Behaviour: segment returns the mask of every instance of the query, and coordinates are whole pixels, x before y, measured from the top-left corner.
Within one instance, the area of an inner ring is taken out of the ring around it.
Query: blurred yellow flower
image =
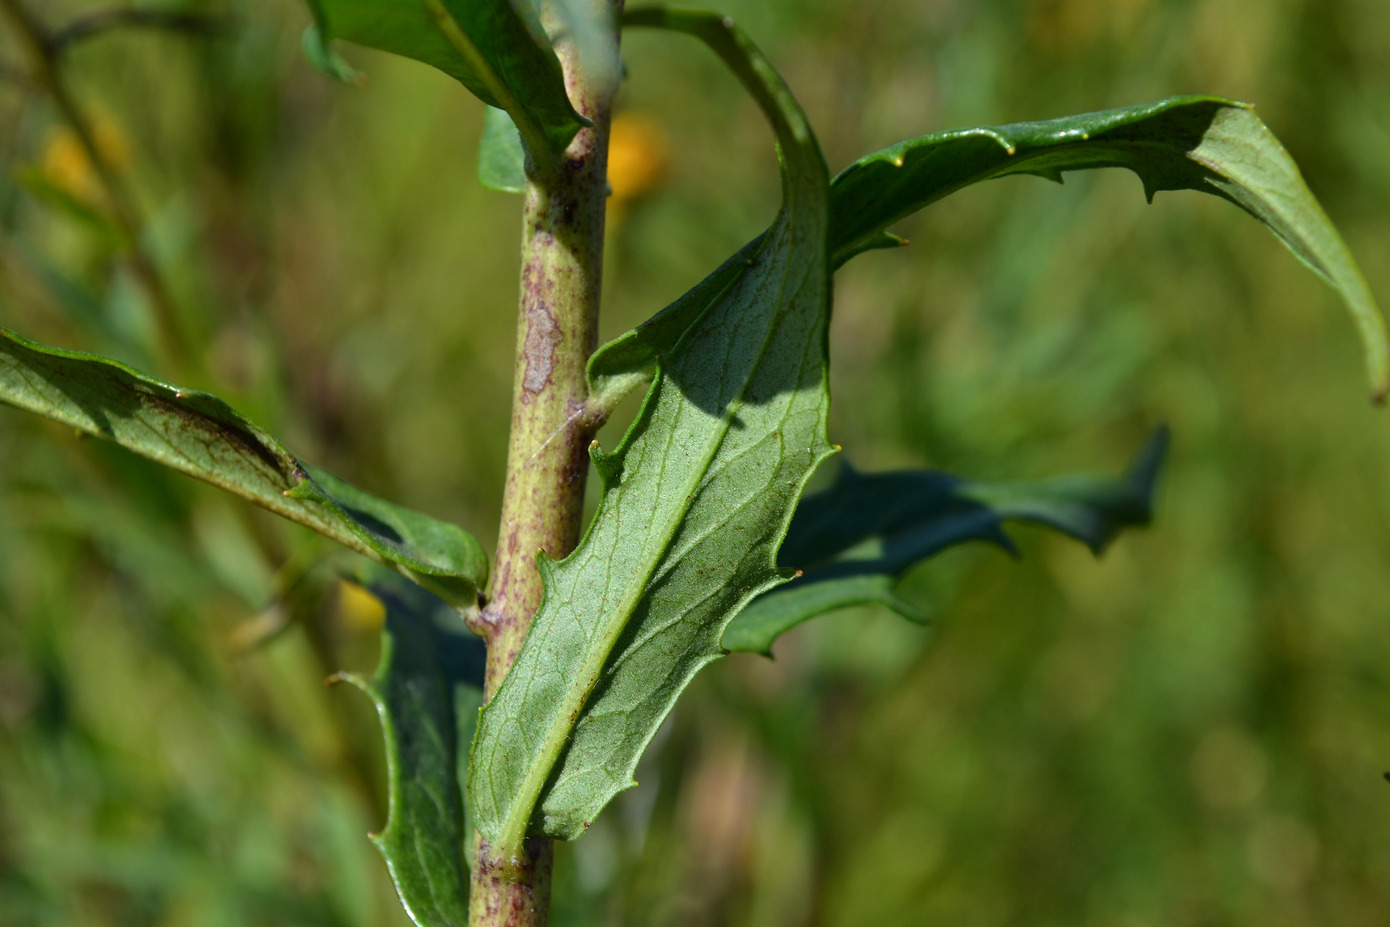
[[[383,626],[386,614],[386,608],[383,602],[372,592],[359,584],[344,580],[339,582],[338,610],[344,625],[355,631],[377,631]]]
[[[611,205],[621,208],[658,188],[665,180],[669,165],[669,147],[666,135],[653,121],[641,114],[624,112],[615,115],[611,125],[608,160],[608,180],[611,191]]]
[[[104,198],[100,183],[89,157],[76,132],[66,125],[51,129],[39,161],[39,172],[50,184],[74,198],[90,205],[98,205]],[[99,157],[113,172],[121,172],[129,167],[131,154],[128,140],[116,122],[103,112],[94,112],[89,118],[90,128]]]

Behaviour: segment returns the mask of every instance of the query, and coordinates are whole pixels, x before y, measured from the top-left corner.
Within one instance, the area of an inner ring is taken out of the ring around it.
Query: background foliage
[[[557,924],[1252,925],[1379,925],[1390,902],[1390,639],[1385,630],[1390,544],[1390,423],[1366,404],[1358,348],[1331,295],[1256,224],[1210,198],[1165,193],[1147,207],[1134,177],[1113,171],[1052,184],[1017,177],[959,193],[905,226],[912,249],[861,257],[837,276],[831,434],[862,470],[931,465],[983,479],[1034,478],[1079,468],[1118,472],[1155,421],[1172,423],[1175,442],[1155,528],[1123,537],[1098,565],[1081,547],[1022,528],[1020,564],[981,544],[932,562],[905,589],[937,617],[929,633],[883,613],[843,614],[780,641],[775,662],[735,655],[700,676],[633,791],[558,860]],[[403,924],[368,832],[383,822],[378,733],[366,698],[323,677],[374,666],[379,607],[337,576],[310,536],[205,488],[18,412],[0,411],[0,915],[4,924]],[[478,188],[472,166],[482,109],[440,73],[354,48],[347,54],[371,79],[360,92],[327,82],[303,62],[300,6],[244,0],[222,39],[121,32],[72,46],[72,84],[126,171],[191,342],[189,385],[215,389],[302,454],[366,488],[492,537],[503,465],[516,283],[517,200]],[[820,133],[832,169],[901,137],[941,128],[1052,116],[1203,90],[1252,101],[1300,162],[1384,301],[1390,289],[1390,17],[1377,0],[1035,0],[1031,2],[723,2],[783,69]],[[611,211],[605,333],[616,334],[668,302],[767,224],[779,195],[761,118],[713,58],[681,42],[635,32],[626,40],[629,145]],[[153,317],[99,225],[34,194],[49,184],[101,211],[100,197],[50,111],[11,75],[18,51],[0,34],[0,323],[45,342],[106,353],[148,369]],[[51,24],[89,7],[65,0],[35,5]]]

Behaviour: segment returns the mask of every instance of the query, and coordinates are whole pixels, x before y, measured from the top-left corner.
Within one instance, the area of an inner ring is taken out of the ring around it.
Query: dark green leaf
[[[519,132],[507,113],[490,105],[486,110],[483,130],[479,148],[478,173],[479,181],[485,188],[506,193],[522,193],[525,186],[525,151]]]
[[[844,464],[834,486],[801,501],[779,555],[780,565],[805,571],[799,579],[756,598],[729,626],[722,641],[725,649],[768,654],[777,636],[811,618],[851,605],[882,604],[912,620],[923,621],[922,614],[893,594],[893,588],[908,569],[951,546],[973,540],[987,540],[1016,552],[1002,524],[1010,519],[1044,524],[1084,543],[1098,555],[1124,527],[1146,525],[1150,522],[1154,487],[1167,444],[1167,429],[1156,430],[1124,479],[1083,476],[1066,477],[1035,484],[978,483],[933,470],[863,475]]]
[[[370,682],[352,673],[339,677],[357,686],[374,701],[380,718],[387,755],[389,812],[385,831],[371,838],[385,859],[405,910],[419,927],[463,927],[467,922],[468,881],[462,852],[470,837],[459,790],[460,743],[469,743],[480,703],[484,654],[481,642],[463,629],[452,610],[423,591],[380,580],[370,586],[386,606],[380,663]]]
[[[616,792],[631,787],[636,762],[679,694],[699,668],[720,656],[723,627],[753,596],[787,578],[775,566],[775,554],[801,489],[818,462],[832,451],[826,440],[825,328],[828,302],[826,170],[816,142],[789,91],[759,52],[725,20],[711,14],[641,11],[628,24],[657,25],[697,34],[729,63],[773,123],[783,156],[784,206],[754,253],[661,361],[640,413],[614,454],[593,453],[604,486],[599,509],[577,551],[560,563],[541,558],[546,596],[517,660],[481,716],[469,786],[470,802],[495,865],[507,865],[527,833],[578,837]]]
[[[304,466],[268,434],[212,395],[166,384],[116,362],[88,354],[46,347],[0,328],[0,401],[31,411],[115,443],[148,458],[232,492],[400,571],[464,609],[476,607],[477,591],[487,579],[487,560],[478,542],[460,528],[378,499],[320,470]]]
[[[1282,145],[1247,105],[1209,96],[1172,97],[1152,104],[1045,121],[947,131],[907,140],[858,160],[833,179],[831,195],[831,254],[836,267],[862,251],[897,244],[884,228],[948,194],[976,182],[1014,174],[1036,174],[1060,181],[1064,171],[1108,167],[1127,167],[1139,176],[1150,200],[1157,191],[1187,189],[1214,194],[1237,204],[1264,223],[1305,263],[1338,291],[1358,325],[1377,402],[1390,390],[1390,348],[1383,319],[1359,269]]]
[[[883,572],[835,577],[826,580],[802,579],[766,593],[754,600],[728,625],[721,644],[727,651],[758,653],[771,657],[771,645],[781,634],[813,618],[851,607],[871,605],[881,605],[915,623],[926,624],[927,615],[895,593],[898,577]]]
[[[455,78],[485,103],[507,111],[537,155],[554,159],[586,122],[574,110],[567,95],[561,66],[529,3],[509,0],[308,0],[322,38],[342,39],[428,63]],[[338,70],[316,46],[310,60],[329,62],[329,73]],[[327,46],[317,37],[317,46]]]

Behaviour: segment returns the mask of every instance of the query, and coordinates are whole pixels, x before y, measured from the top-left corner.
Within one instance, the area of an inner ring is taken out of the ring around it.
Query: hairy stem
[[[604,228],[608,128],[617,72],[616,25],[610,49],[596,49],[568,39],[556,43],[572,105],[593,124],[579,132],[567,150],[558,171],[530,171],[524,197],[522,263],[510,441],[497,556],[487,607],[481,612],[474,628],[488,640],[485,696],[491,698],[517,656],[543,595],[536,557],[540,550],[557,559],[567,555],[578,541],[590,442],[597,423],[587,413],[586,361],[596,345]],[[524,859],[497,859],[481,836],[475,835],[475,865],[470,900],[470,920],[474,927],[531,927],[548,921],[552,844],[547,838],[527,841]],[[592,13],[616,24],[623,0],[589,0]]]

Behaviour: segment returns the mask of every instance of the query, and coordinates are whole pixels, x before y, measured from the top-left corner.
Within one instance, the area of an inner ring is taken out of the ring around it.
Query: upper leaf
[[[925,620],[918,609],[898,598],[892,589],[910,568],[951,546],[973,540],[987,540],[1016,553],[1002,523],[1008,519],[1035,522],[1076,538],[1098,555],[1122,528],[1150,523],[1154,487],[1168,441],[1167,429],[1156,430],[1123,479],[1074,475],[1034,484],[982,483],[930,470],[864,475],[844,464],[833,487],[801,501],[778,558],[783,567],[803,570],[803,576],[754,600],[729,626],[722,641],[727,650],[768,654],[777,636],[810,618],[852,605],[883,604],[913,621]]]
[[[722,655],[719,641],[728,620],[755,595],[787,578],[775,566],[775,554],[805,480],[831,449],[826,441],[825,329],[828,301],[826,170],[818,146],[785,85],[743,34],[713,14],[641,11],[628,24],[660,25],[702,37],[729,63],[772,121],[783,156],[784,208],[755,251],[663,359],[641,410],[614,455],[592,452],[603,486],[599,508],[577,551],[558,564],[541,557],[546,595],[519,656],[481,717],[469,782],[470,801],[494,865],[507,866],[527,832],[577,838],[615,793],[630,786],[637,761],[678,695],[699,668]]]
[[[541,146],[538,155],[555,157],[587,122],[574,110],[567,95],[561,65],[527,0],[308,0],[322,39],[342,39],[422,61],[450,74],[487,105],[506,110],[531,146]],[[322,41],[315,40],[316,60],[331,61],[322,50]]]
[[[836,267],[862,251],[902,243],[883,232],[889,225],[958,189],[980,181],[1013,174],[1036,174],[1060,181],[1063,171],[1107,167],[1127,167],[1140,176],[1149,199],[1159,190],[1191,189],[1216,195],[1237,204],[1270,228],[1294,254],[1337,290],[1355,319],[1362,339],[1375,397],[1380,402],[1390,390],[1390,349],[1385,324],[1364,279],[1341,238],[1302,179],[1295,162],[1248,105],[1214,97],[1185,96],[1139,106],[1044,121],[947,131],[910,139],[860,159],[833,179],[831,194],[831,255]]]
[[[0,327],[0,400],[116,443],[143,456],[237,494],[404,573],[460,608],[476,607],[477,591],[487,580],[487,559],[479,543],[462,529],[374,497],[318,469],[304,466],[273,438],[213,395],[172,386],[106,358],[40,345]]]
[[[470,742],[480,700],[484,657],[482,642],[458,626],[458,619],[439,600],[388,577],[378,577],[370,586],[386,607],[379,667],[370,681],[352,673],[337,677],[358,687],[372,699],[378,711],[386,747],[389,811],[386,829],[371,838],[385,859],[405,910],[419,927],[464,927],[467,923],[468,882],[462,848],[471,835],[461,801],[458,744]]]

